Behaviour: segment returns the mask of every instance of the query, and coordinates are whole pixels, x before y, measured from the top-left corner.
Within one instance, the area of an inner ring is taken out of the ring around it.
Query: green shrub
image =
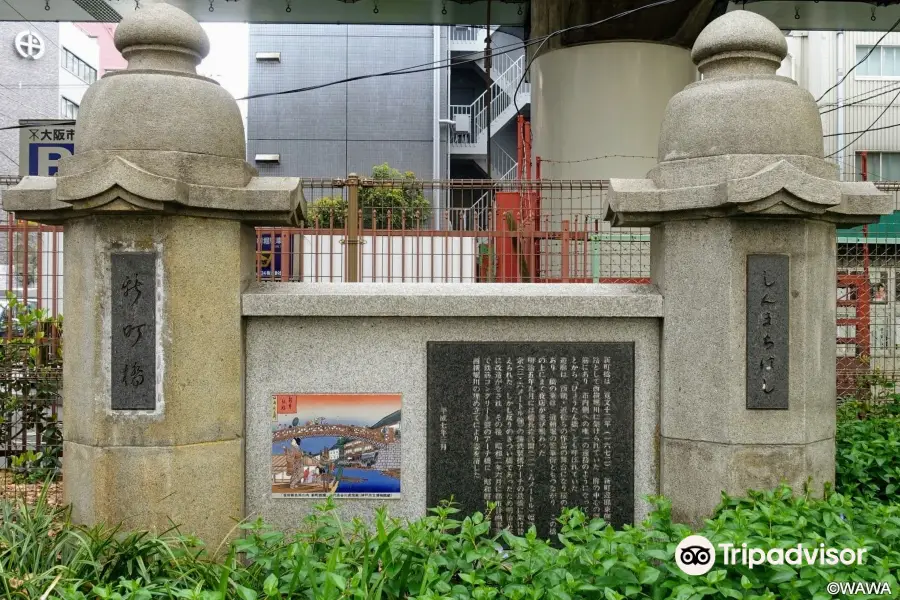
[[[841,420],[837,426],[836,482],[837,489],[842,493],[885,502],[897,500],[897,492],[900,488],[900,418],[879,417],[860,420]]]
[[[361,183],[358,196],[361,224],[364,229],[421,229],[427,227],[430,221],[430,203],[423,193],[423,186],[412,172],[403,173],[385,163],[373,168],[370,179]],[[332,228],[341,229],[347,226],[348,202],[345,197],[325,197],[310,203],[308,214],[308,225],[314,228]]]
[[[55,409],[59,402],[62,362],[62,317],[51,317],[48,312],[18,300],[12,293],[7,292],[5,307],[0,315],[0,447],[20,453],[11,457],[12,473],[16,482],[35,482],[59,475],[61,465],[62,439],[61,424],[57,418]],[[28,438],[31,433],[39,446],[34,450],[23,448],[20,441]]]
[[[489,520],[477,513],[460,520],[449,505],[434,509],[428,517],[406,523],[378,512],[371,528],[360,521],[341,522],[330,499],[303,524],[302,532],[289,536],[258,521],[242,525],[245,535],[233,543],[223,560],[211,562],[196,541],[171,532],[161,538],[140,534],[123,535],[104,528],[84,529],[70,525],[65,512],[51,513],[47,507],[4,509],[0,531],[0,595],[5,598],[37,598],[53,586],[47,597],[65,600],[152,600],[156,599],[237,600],[304,598],[315,600],[366,599],[502,599],[741,598],[749,600],[824,599],[828,581],[883,581],[898,589],[894,573],[900,566],[900,506],[857,500],[835,493],[820,501],[783,487],[769,492],[752,492],[745,498],[726,498],[699,533],[714,542],[765,548],[825,544],[830,547],[868,548],[864,566],[741,566],[717,567],[702,577],[685,576],[673,562],[676,544],[693,531],[672,521],[670,504],[656,498],[656,509],[642,526],[613,530],[600,520],[590,520],[577,510],[567,510],[560,518],[560,535],[553,545],[537,537],[533,530],[522,537],[490,533]]]
[[[843,494],[879,501],[896,501],[897,493],[900,488],[900,397],[893,382],[876,369],[862,380],[864,388],[859,395],[861,400],[850,399],[838,405],[836,441],[836,489]]]

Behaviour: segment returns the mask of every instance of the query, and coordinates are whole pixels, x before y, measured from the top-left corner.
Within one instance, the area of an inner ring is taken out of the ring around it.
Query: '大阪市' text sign
[[[500,343],[430,342],[427,346],[427,499],[429,507],[452,497],[465,514],[485,510],[489,502],[497,502],[493,526],[521,534],[534,524],[542,537],[557,533],[556,519],[564,508],[580,507],[591,517],[600,517],[617,526],[633,522],[634,490],[634,344],[626,343],[504,342]]]
[[[33,121],[20,121],[19,138],[20,149],[19,154],[19,176],[56,176],[61,159],[74,155],[75,124],[60,124],[59,120],[35,120]]]

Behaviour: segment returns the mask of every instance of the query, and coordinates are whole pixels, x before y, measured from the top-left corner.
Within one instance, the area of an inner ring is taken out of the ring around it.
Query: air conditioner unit
[[[280,164],[280,154],[255,154],[255,162],[260,163]]]
[[[470,133],[471,129],[471,120],[469,114],[457,114],[453,116],[454,123],[454,129],[456,133]]]
[[[257,52],[255,55],[256,60],[259,62],[280,62],[281,52]]]

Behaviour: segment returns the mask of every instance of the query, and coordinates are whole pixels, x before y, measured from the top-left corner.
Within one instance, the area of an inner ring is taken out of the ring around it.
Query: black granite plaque
[[[121,252],[111,254],[111,405],[113,410],[154,410],[156,406],[156,257],[155,253]]]
[[[465,514],[485,510],[490,502],[497,502],[492,524],[495,529],[507,528],[520,535],[534,524],[540,536],[555,536],[558,526],[555,520],[565,508],[579,507],[592,517],[601,517],[617,526],[634,521],[634,343],[579,343],[513,342],[505,343],[430,342],[427,346],[427,499],[430,507],[452,497]]]
[[[790,261],[788,255],[748,255],[747,260],[747,330],[747,409],[788,409],[789,389],[789,317]]]

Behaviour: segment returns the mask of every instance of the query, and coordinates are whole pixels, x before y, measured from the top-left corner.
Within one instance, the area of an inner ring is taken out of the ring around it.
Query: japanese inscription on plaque
[[[630,343],[459,343],[429,342],[427,348],[428,461],[427,494],[429,507],[452,497],[465,514],[485,510],[490,502],[496,503],[492,527],[522,534],[533,524],[541,536],[555,536],[558,526],[555,519],[566,508],[580,507],[588,516],[601,518],[617,526],[633,522],[634,488],[634,345]]]
[[[156,406],[156,258],[155,253],[122,252],[111,254],[111,405],[113,410],[154,410]]]
[[[789,387],[789,303],[790,263],[788,255],[748,255],[747,260],[747,371],[747,409],[788,409]]]

